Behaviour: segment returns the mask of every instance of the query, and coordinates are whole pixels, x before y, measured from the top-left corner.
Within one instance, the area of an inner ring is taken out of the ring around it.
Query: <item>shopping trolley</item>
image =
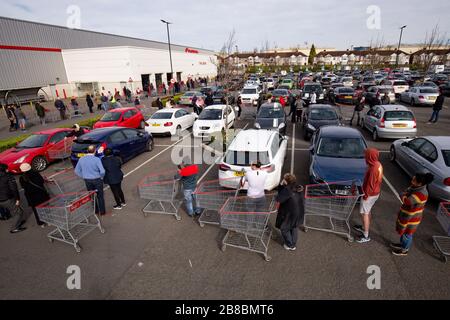
[[[197,207],[202,208],[203,211],[198,220],[201,227],[204,227],[205,224],[220,225],[220,216],[219,212],[228,198],[237,196],[240,190],[239,186],[236,190],[235,190],[224,187],[220,185],[220,180],[214,180],[208,181],[199,184],[194,193],[196,201]],[[235,178],[225,180],[235,181]]]
[[[263,254],[266,261],[270,261],[271,257],[268,254],[268,247],[272,235],[272,231],[268,224],[269,220],[271,214],[276,212],[276,198],[273,193],[262,198],[256,199],[250,198],[246,196],[240,197],[233,197],[228,199],[220,210],[220,222],[221,228],[228,230],[222,241],[222,251],[225,251],[227,246],[229,246]]]
[[[57,228],[46,235],[52,243],[55,240],[73,245],[75,249],[78,253],[82,250],[79,241],[94,229],[98,228],[102,234],[104,230],[98,218],[95,214],[95,210],[96,192],[85,192],[79,193],[70,193],[57,195],[46,202],[36,207],[37,212],[41,221]]]
[[[183,199],[180,193],[181,190],[179,181],[175,179],[175,172],[168,172],[164,173],[151,174],[142,179],[138,186],[140,198],[150,200],[143,210],[144,216],[146,216],[150,213],[154,213],[174,215],[177,220],[181,220],[181,217],[178,211]]]
[[[439,222],[447,236],[433,236],[433,243],[434,247],[438,250],[442,257],[445,263],[447,260],[447,256],[450,256],[450,202],[442,202],[439,206],[437,214],[437,218]]]
[[[66,169],[62,171],[51,177],[47,178],[46,185],[47,189],[51,195],[56,195],[64,193],[82,192],[86,190],[86,186],[84,180],[79,177],[75,174],[74,170],[70,168],[71,169]]]
[[[61,160],[63,164],[64,167],[56,168],[56,170],[64,170],[69,168],[71,163],[67,163],[67,160],[70,159],[71,154],[71,150],[73,142],[73,139],[65,138],[63,141],[62,146],[60,145],[55,145],[49,148],[47,152],[48,152],[48,157],[52,160]]]
[[[351,230],[349,222],[352,212],[358,200],[362,194],[361,188],[357,185],[356,181],[341,181],[343,182],[326,183],[307,185],[305,192],[305,203],[304,226],[305,233],[311,229],[345,235],[350,243],[355,239],[351,235]]]

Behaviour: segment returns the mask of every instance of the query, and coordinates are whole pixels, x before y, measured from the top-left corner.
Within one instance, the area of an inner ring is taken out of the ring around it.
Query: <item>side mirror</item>
[[[139,132],[137,135],[140,137],[144,137],[144,133],[143,132]]]

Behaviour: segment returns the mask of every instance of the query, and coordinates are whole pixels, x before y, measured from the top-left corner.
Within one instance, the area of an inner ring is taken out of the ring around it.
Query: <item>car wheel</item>
[[[391,145],[390,150],[389,158],[391,162],[395,162],[396,158],[396,153],[395,149],[393,145]]]
[[[143,120],[140,122],[139,129],[145,129],[145,122]]]
[[[145,152],[149,152],[153,150],[153,139],[149,139],[146,144]]]
[[[374,141],[378,141],[379,139],[378,133],[376,129],[374,129],[372,135],[373,142]]]
[[[48,165],[48,163],[44,156],[37,156],[32,160],[31,167],[32,167],[34,171],[40,172],[46,169]]]

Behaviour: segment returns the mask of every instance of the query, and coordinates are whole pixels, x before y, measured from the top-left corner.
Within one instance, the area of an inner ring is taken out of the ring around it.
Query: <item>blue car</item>
[[[365,160],[365,149],[367,149],[367,144],[360,132],[356,129],[348,127],[336,126],[325,126],[320,128],[314,133],[310,149],[310,182],[314,184],[317,183],[347,181],[357,181],[358,186],[362,184],[367,166]]]
[[[153,138],[151,134],[131,128],[119,127],[109,127],[94,130],[81,136],[73,143],[71,153],[71,161],[74,167],[75,167],[79,159],[83,156],[87,154],[87,150],[90,145],[96,145],[96,156],[103,157],[103,151],[107,148],[111,148],[114,154],[120,157],[124,163],[128,161],[143,152],[147,152],[153,150]]]

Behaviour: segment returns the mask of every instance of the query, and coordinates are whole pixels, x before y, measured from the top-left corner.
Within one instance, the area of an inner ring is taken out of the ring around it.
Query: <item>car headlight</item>
[[[317,130],[316,129],[314,126],[308,123],[307,125],[308,129],[312,130],[313,131]]]
[[[285,127],[285,123],[281,123],[278,127],[280,129],[284,128]]]
[[[23,163],[23,161],[28,157],[28,153],[27,155],[25,155],[21,157],[14,162],[14,164],[19,164]]]
[[[258,129],[261,129],[261,127],[259,123],[255,123],[255,127]]]

